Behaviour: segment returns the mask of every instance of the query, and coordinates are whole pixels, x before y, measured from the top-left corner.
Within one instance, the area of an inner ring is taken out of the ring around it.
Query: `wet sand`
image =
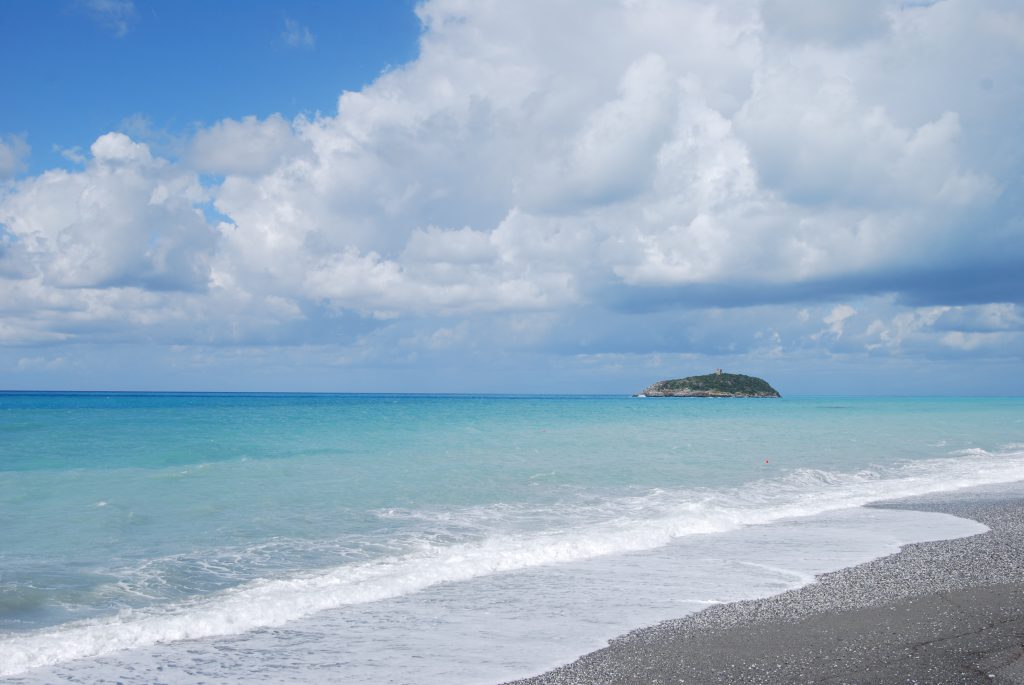
[[[979,521],[990,527],[990,532],[966,538],[908,545],[896,554],[822,576],[812,585],[764,599],[717,605],[688,617],[641,629],[612,641],[609,646],[546,674],[516,682],[520,685],[718,683],[930,683],[1024,683],[1024,483],[881,503],[874,506],[944,512]]]

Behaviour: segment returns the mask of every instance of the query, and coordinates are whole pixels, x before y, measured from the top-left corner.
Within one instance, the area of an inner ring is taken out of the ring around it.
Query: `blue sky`
[[[416,57],[420,27],[412,1],[267,2],[262,0],[166,1],[8,0],[0,9],[0,52],[4,64],[19,66],[2,70],[0,85],[8,95],[0,115],[0,131],[25,134],[33,147],[28,170],[37,173],[66,162],[55,148],[86,148],[103,131],[146,128],[146,134],[186,135],[196,128],[225,118],[280,113],[289,118],[304,113],[333,112],[341,90],[362,88],[391,65],[398,66]]]
[[[660,379],[724,369],[764,376],[787,394],[1019,394],[1024,380],[1024,123],[1023,119],[1024,12],[1017,2],[837,0],[466,2],[217,2],[118,0],[11,1],[0,4],[0,92],[0,388],[626,393]]]

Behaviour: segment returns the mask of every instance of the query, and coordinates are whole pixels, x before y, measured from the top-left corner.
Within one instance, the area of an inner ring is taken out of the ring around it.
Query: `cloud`
[[[198,130],[192,139],[188,156],[193,166],[198,170],[223,175],[251,176],[270,172],[279,167],[289,159],[304,152],[307,148],[293,133],[292,126],[279,115],[273,115],[261,121],[251,115],[240,120],[225,119],[209,127]]]
[[[87,161],[87,157],[83,153],[81,147],[77,146],[74,146],[70,148],[61,148],[60,146],[54,145],[53,150],[69,161],[75,164],[83,164]]]
[[[13,135],[0,136],[0,180],[11,178],[26,169],[26,159],[29,155],[31,149],[24,136],[19,136]]]
[[[61,356],[51,358],[39,356],[33,357],[24,357],[19,359],[16,367],[19,371],[39,369],[52,370],[61,368],[67,363],[67,359]]]
[[[833,308],[828,315],[821,320],[829,326],[829,332],[837,339],[842,336],[847,320],[856,315],[857,310],[846,304],[841,304]]]
[[[955,349],[971,352],[985,347],[1003,349],[1009,344],[1019,343],[1023,336],[996,332],[979,332],[967,333],[960,331],[952,331],[942,336],[941,340],[942,344]]]
[[[888,30],[890,22],[886,13],[897,9],[896,3],[889,0],[834,0],[827,4],[809,0],[766,0],[762,7],[762,17],[767,32],[789,43],[818,43],[845,46],[880,37]]]
[[[54,170],[16,183],[13,192],[0,202],[0,222],[12,238],[9,246],[44,286],[67,289],[131,286],[157,290],[200,290],[206,287],[216,236],[197,207],[206,195],[194,175],[150,154],[148,147],[116,132],[99,137],[90,147],[92,158],[81,172]]]
[[[286,45],[291,47],[310,48],[314,48],[316,40],[315,36],[308,27],[302,25],[290,18],[285,18],[285,27],[281,35]]]
[[[1024,342],[1024,319],[1019,306],[1011,303],[993,303],[984,305],[919,307],[913,309],[891,308],[887,316],[875,319],[862,330],[851,331],[851,345],[861,345],[874,354],[882,353],[894,356],[938,359],[970,352],[977,356],[1013,358],[1020,356],[1017,351]]]
[[[11,182],[0,198],[0,281],[22,309],[11,319],[25,335],[116,336],[119,311],[128,337],[143,329],[164,339],[286,344],[353,336],[398,350],[519,345],[564,354],[788,354],[939,355],[957,352],[994,353],[1017,340],[1024,254],[1024,154],[1017,133],[1024,92],[1015,86],[1024,45],[1014,31],[1024,15],[1012,1],[978,5],[962,0],[910,6],[881,2],[802,3],[734,2],[471,3],[434,0],[416,7],[423,25],[418,59],[385,73],[365,88],[340,94],[335,112],[287,120],[279,115],[222,120],[196,130],[180,160],[168,159],[123,133],[100,136],[81,171],[54,171]],[[288,45],[312,47],[310,30],[288,19],[283,37]]]
[[[1024,331],[1024,312],[1019,305],[1011,303],[991,303],[983,305],[970,307],[957,306],[946,309],[935,323],[935,327],[939,330],[944,330],[976,333],[984,333],[1006,331]]]
[[[126,35],[137,18],[133,0],[81,0],[81,6],[100,24],[111,31],[119,38]]]
[[[663,57],[648,53],[630,64],[622,74],[616,95],[592,110],[575,135],[561,159],[555,158],[543,188],[538,190],[542,198],[550,192],[551,200],[539,202],[546,208],[563,211],[607,204],[632,197],[649,185],[656,166],[656,154],[670,134],[676,102],[671,74]]]

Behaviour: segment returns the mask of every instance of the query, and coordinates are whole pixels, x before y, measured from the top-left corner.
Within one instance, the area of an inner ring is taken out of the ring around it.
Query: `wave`
[[[542,510],[525,506],[498,505],[443,512],[381,512],[382,516],[414,516],[464,524],[470,520],[483,536],[471,541],[439,542],[436,536],[425,536],[419,545],[405,553],[341,565],[325,571],[254,581],[195,600],[119,612],[116,616],[73,622],[55,628],[0,638],[0,676],[11,676],[29,669],[161,643],[237,634],[260,628],[275,627],[321,611],[411,594],[438,584],[463,581],[492,574],[657,548],[686,535],[708,534],[863,505],[873,501],[959,489],[965,487],[1024,480],[1024,451],[994,453],[972,449],[955,457],[911,462],[896,467],[844,472],[803,469],[729,489],[656,490],[636,496],[593,500],[587,504],[561,505]],[[516,530],[516,520],[542,521],[541,530]]]

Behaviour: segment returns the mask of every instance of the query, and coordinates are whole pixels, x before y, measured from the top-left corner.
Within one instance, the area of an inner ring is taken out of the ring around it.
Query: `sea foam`
[[[973,450],[952,458],[922,460],[894,467],[844,472],[801,468],[780,477],[762,479],[737,488],[656,490],[640,495],[544,508],[502,505],[441,511],[407,512],[426,518],[444,518],[487,531],[478,539],[453,543],[438,542],[436,536],[424,537],[413,551],[289,577],[256,580],[200,599],[120,612],[115,616],[68,623],[55,628],[0,639],[0,675],[10,676],[38,667],[162,643],[236,634],[260,628],[273,627],[326,610],[412,594],[439,584],[464,581],[494,574],[657,548],[685,536],[724,532],[739,528],[854,507],[873,501],[1024,479],[1024,452]],[[539,530],[523,530],[517,520],[544,521]]]

